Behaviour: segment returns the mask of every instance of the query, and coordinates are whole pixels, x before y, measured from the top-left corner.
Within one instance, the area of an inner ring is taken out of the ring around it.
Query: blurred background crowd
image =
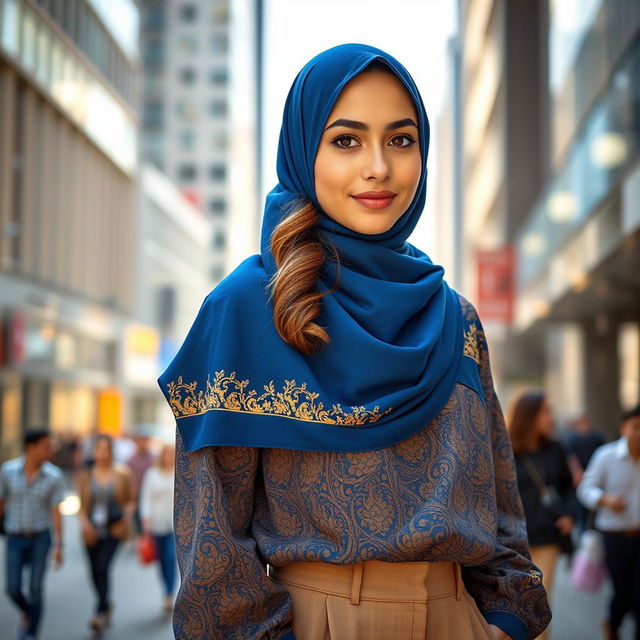
[[[563,443],[573,492],[595,446],[617,438],[621,415],[640,401],[640,3],[636,0],[245,0],[0,0],[0,462],[20,456],[27,429],[46,426],[53,436],[53,462],[68,471],[62,513],[78,513],[76,474],[92,456],[96,434],[113,436],[113,457],[124,464],[142,437],[156,454],[173,436],[173,418],[155,382],[177,350],[206,293],[245,257],[257,251],[263,198],[275,183],[275,149],[284,98],[296,71],[314,54],[340,42],[359,41],[384,48],[401,60],[416,78],[432,122],[428,206],[411,240],[445,267],[448,281],[478,307],[489,339],[495,380],[503,407],[510,407],[524,390],[537,389],[554,416],[548,434]],[[599,638],[608,584],[598,594],[574,594],[561,561],[556,579],[553,639]],[[122,638],[170,637],[168,624],[145,626],[144,604],[158,608],[146,585],[157,580],[127,553],[120,554],[120,591],[133,595],[122,606]],[[78,570],[68,551],[65,567],[51,577],[51,601],[76,592],[90,604],[91,599],[79,545],[81,521],[72,517],[65,536],[76,545]],[[84,635],[73,635],[59,615],[41,637],[70,639]],[[0,630],[17,616],[4,600],[0,605]],[[574,434],[598,433],[581,449]],[[73,614],[69,602],[56,610]]]

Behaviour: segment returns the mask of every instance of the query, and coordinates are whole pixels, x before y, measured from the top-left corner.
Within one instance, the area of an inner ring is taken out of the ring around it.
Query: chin
[[[353,226],[352,229],[360,233],[368,235],[375,235],[384,233],[390,229],[393,225],[393,222],[389,223],[369,223],[364,223]]]

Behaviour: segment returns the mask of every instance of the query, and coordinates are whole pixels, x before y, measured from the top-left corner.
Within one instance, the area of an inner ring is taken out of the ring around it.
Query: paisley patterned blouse
[[[174,611],[174,629],[177,640],[292,638],[290,596],[266,575],[265,563],[278,566],[297,561],[321,561],[344,564],[365,560],[400,561],[454,561],[463,565],[463,582],[488,621],[506,630],[516,640],[534,639],[549,623],[550,613],[539,570],[531,563],[522,508],[515,477],[513,458],[499,403],[494,391],[485,337],[473,305],[461,298],[466,323],[464,367],[448,402],[436,418],[411,438],[385,449],[361,453],[326,453],[242,447],[210,447],[186,454],[178,434],[175,507],[175,531],[182,582]]]

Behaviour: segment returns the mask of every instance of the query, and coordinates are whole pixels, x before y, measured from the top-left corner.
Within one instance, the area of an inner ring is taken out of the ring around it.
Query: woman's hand
[[[82,524],[82,533],[84,541],[87,546],[94,546],[96,543],[98,538],[98,534],[96,529],[88,520],[84,520]]]
[[[493,635],[494,640],[512,640],[512,637],[507,634],[500,628],[494,625],[490,624],[489,627]]]
[[[555,527],[559,530],[560,534],[566,536],[570,535],[574,525],[574,519],[570,516],[566,515],[562,516],[555,521]]]

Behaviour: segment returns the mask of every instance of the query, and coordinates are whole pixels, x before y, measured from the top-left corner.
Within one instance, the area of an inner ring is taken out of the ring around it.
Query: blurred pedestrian
[[[98,632],[108,624],[113,607],[109,597],[110,591],[110,568],[119,543],[128,537],[135,504],[133,482],[130,470],[125,465],[113,464],[113,443],[110,436],[102,434],[96,437],[93,448],[93,465],[79,474],[78,488],[81,504],[79,513],[83,536],[91,571],[91,576],[97,597],[95,613],[89,621],[89,626]]]
[[[174,635],[182,640],[209,638],[327,638],[524,640],[538,634],[549,622],[549,608],[539,572],[531,563],[509,441],[492,380],[484,333],[475,308],[443,281],[443,269],[406,241],[422,213],[425,198],[429,124],[419,92],[407,70],[389,54],[362,44],[346,44],[318,54],[297,75],[286,102],[277,161],[280,182],[269,194],[263,219],[261,254],[248,258],[206,298],[183,346],[159,381],[177,419],[176,488],[176,547],[182,579],[173,615]]]
[[[551,601],[556,564],[561,553],[570,553],[573,549],[570,535],[574,524],[576,505],[574,489],[571,475],[563,448],[552,436],[554,424],[552,411],[544,393],[539,391],[528,391],[519,396],[512,405],[507,423],[515,458],[518,485],[524,508],[529,542],[533,561],[543,573],[543,583]],[[544,639],[548,637],[548,630],[537,637]]]
[[[610,603],[608,620],[604,624],[605,640],[618,640],[618,630],[626,613],[632,612],[636,622],[635,639],[640,640],[640,404],[623,414],[620,429],[621,435],[620,439],[602,446],[595,452],[588,465],[578,489],[578,497],[587,508],[597,510],[595,527],[602,532],[607,565],[613,585],[613,595]]]
[[[585,470],[594,452],[605,443],[604,435],[593,430],[590,418],[586,414],[582,414],[573,420],[570,428],[563,439],[563,444],[567,453],[567,459],[575,488],[580,484]],[[593,528],[594,512],[588,510],[583,504],[579,502],[577,514],[577,527],[580,533],[588,528]]]
[[[175,447],[171,444],[165,444],[153,466],[147,470],[143,478],[140,499],[140,508],[144,533],[153,536],[156,548],[163,586],[164,598],[163,604],[165,612],[171,612],[173,605],[173,594],[176,576],[176,563],[175,540],[173,528],[174,469],[175,465]]]
[[[23,640],[36,639],[43,609],[43,586],[48,556],[53,543],[55,568],[61,567],[63,557],[63,541],[62,518],[58,506],[63,499],[64,479],[62,471],[48,461],[51,455],[51,439],[47,429],[31,429],[24,436],[24,455],[4,463],[0,472],[0,516],[4,516],[4,526],[7,537],[6,554],[6,592],[23,614],[16,637]],[[29,595],[24,595],[22,587],[24,569],[30,565]],[[53,540],[50,532],[53,527]]]
[[[143,478],[145,474],[154,462],[155,458],[149,446],[150,438],[146,436],[134,436],[135,450],[133,454],[127,459],[126,463],[133,475],[136,504],[134,517],[135,529],[136,534],[142,533],[142,526],[140,514],[140,492]]]

